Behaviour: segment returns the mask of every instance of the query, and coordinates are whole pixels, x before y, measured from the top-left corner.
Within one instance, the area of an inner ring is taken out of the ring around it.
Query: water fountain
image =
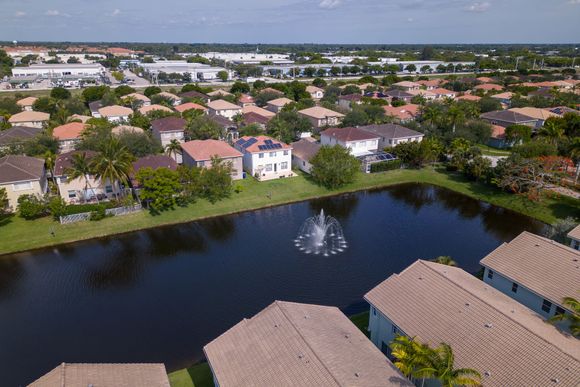
[[[320,214],[309,218],[305,221],[301,227],[297,237],[294,241],[296,247],[301,251],[307,254],[311,254],[327,256],[337,254],[347,248],[347,243],[344,237],[340,223],[332,216],[325,216],[323,209]]]

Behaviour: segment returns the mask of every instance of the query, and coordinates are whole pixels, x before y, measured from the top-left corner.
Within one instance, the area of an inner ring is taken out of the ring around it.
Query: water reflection
[[[423,206],[433,204],[436,200],[436,196],[433,187],[426,185],[418,184],[414,184],[397,185],[389,188],[386,192],[392,198],[409,206],[414,209],[416,214]]]
[[[204,229],[207,235],[212,239],[218,241],[226,241],[231,238],[232,238],[236,231],[235,226],[235,221],[233,216],[224,216],[222,217],[209,218],[199,222],[200,226]]]
[[[322,209],[327,214],[332,216],[340,221],[346,221],[355,210],[358,204],[360,195],[366,194],[362,192],[358,193],[347,194],[335,197],[328,197],[309,201],[309,206],[314,214],[318,214]]]
[[[16,288],[21,280],[25,273],[23,269],[22,265],[19,259],[11,258],[4,258],[0,257],[0,299],[1,299],[15,293]]]

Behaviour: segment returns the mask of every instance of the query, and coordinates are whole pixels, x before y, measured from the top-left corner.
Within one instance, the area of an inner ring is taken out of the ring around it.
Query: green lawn
[[[171,387],[214,387],[213,378],[209,364],[204,362],[193,366],[189,368],[179,370],[168,374]]]
[[[500,149],[488,146],[489,145],[478,144],[477,147],[481,149],[483,154],[485,155],[492,156],[508,156],[512,153],[508,150]]]
[[[349,317],[353,324],[357,326],[368,338],[369,336],[368,326],[369,324],[369,311],[365,311],[365,312],[360,313]]]
[[[580,200],[564,197],[550,197],[539,203],[531,202],[523,197],[506,193],[487,185],[471,182],[458,174],[447,173],[441,169],[426,168],[419,170],[399,170],[360,176],[357,181],[339,190],[329,190],[312,183],[307,176],[301,175],[295,178],[258,182],[250,178],[239,182],[243,189],[240,193],[233,193],[231,198],[212,204],[203,200],[183,208],[178,208],[153,216],[146,211],[120,217],[108,218],[98,222],[81,222],[62,226],[48,217],[32,221],[27,221],[17,216],[13,216],[0,220],[0,254],[4,254],[31,249],[165,225],[195,220],[206,217],[215,216],[305,200],[312,198],[402,183],[414,182],[431,184],[448,188],[471,197],[483,200],[498,206],[509,208],[548,223],[553,223],[556,219],[568,216],[580,217]]]

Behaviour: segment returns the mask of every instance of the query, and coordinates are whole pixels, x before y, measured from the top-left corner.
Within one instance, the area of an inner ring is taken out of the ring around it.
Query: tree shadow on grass
[[[213,377],[208,363],[204,362],[191,367],[187,369],[188,373],[190,376],[194,387],[214,387]]]
[[[14,219],[15,214],[12,213],[8,214],[0,215],[0,227],[7,225],[13,222],[13,217]]]

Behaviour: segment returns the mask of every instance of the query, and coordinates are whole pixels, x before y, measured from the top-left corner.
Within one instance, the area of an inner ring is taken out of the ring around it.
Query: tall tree
[[[564,321],[569,323],[569,327],[571,332],[576,338],[580,338],[580,301],[571,297],[567,297],[563,299],[563,305],[569,308],[571,312],[556,315],[552,317],[549,321],[553,323]]]
[[[177,155],[181,153],[181,146],[180,142],[176,139],[172,139],[168,145],[166,145],[165,150],[166,154],[171,157],[173,156],[174,159],[177,160]]]
[[[93,175],[93,171],[90,160],[87,156],[86,152],[72,154],[71,160],[71,166],[65,172],[67,176],[68,180],[74,180],[78,178],[83,179],[85,183],[84,190],[84,199],[87,200],[87,194],[89,187],[92,192],[92,187],[90,183],[91,179],[91,175]],[[98,197],[95,196],[98,202]]]
[[[132,170],[132,165],[133,157],[121,143],[116,138],[111,138],[101,146],[100,151],[91,161],[91,166],[96,178],[104,182],[109,181],[113,187],[117,186],[120,190],[120,184],[128,184],[129,175]],[[118,197],[117,191],[115,191],[115,197]]]
[[[445,343],[441,343],[439,347],[429,353],[427,366],[417,371],[416,375],[431,378],[435,378],[440,381],[442,387],[469,386],[477,386],[481,385],[481,375],[477,370],[469,368],[455,368],[454,361],[454,355],[451,346]]]

